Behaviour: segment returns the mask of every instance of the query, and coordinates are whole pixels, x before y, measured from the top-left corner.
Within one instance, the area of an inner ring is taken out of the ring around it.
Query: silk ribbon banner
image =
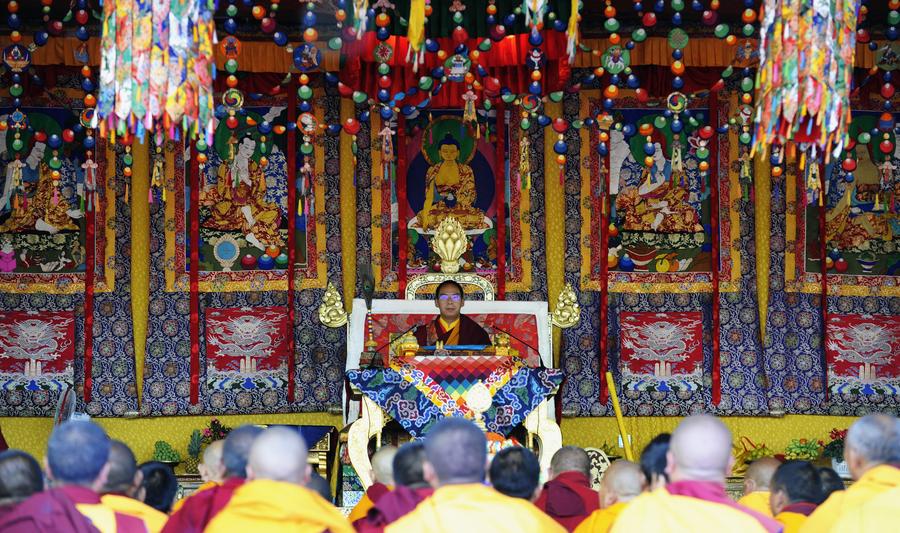
[[[70,311],[52,312],[8,311],[0,319],[0,390],[7,391],[19,390],[30,391],[51,390],[60,391],[73,383],[73,367],[75,348],[74,312]]]
[[[207,308],[206,317],[207,386],[212,390],[242,390],[279,389],[287,384],[288,373],[287,362],[290,348],[288,314],[285,307],[256,307],[252,308]]]
[[[828,339],[825,348],[827,363],[829,392],[833,394],[866,395],[900,395],[900,317],[887,315],[847,315],[829,314],[827,325]]]
[[[415,438],[425,437],[433,424],[446,416],[440,407],[434,403],[413,384],[392,368],[380,369],[350,370],[346,374],[349,382],[382,408]],[[558,388],[564,378],[560,369],[521,368],[510,377],[509,381],[494,393],[492,407],[483,414],[487,430],[507,436],[515,427],[523,422],[529,413]],[[454,415],[463,416],[461,412]]]

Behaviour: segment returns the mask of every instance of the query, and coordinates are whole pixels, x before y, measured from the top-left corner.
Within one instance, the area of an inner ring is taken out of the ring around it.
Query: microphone
[[[546,368],[540,356],[540,351],[534,346],[526,342],[517,336],[512,333],[492,324],[490,327],[494,330],[504,333],[508,335],[512,338],[518,341],[535,352],[538,356],[540,368]]]

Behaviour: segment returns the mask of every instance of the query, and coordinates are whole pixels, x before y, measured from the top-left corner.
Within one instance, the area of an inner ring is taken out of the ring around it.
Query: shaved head
[[[552,479],[564,472],[579,472],[590,478],[590,459],[587,453],[581,448],[574,446],[564,446],[557,451],[552,457],[550,467],[550,475]]]
[[[870,469],[882,464],[900,463],[900,419],[886,414],[869,414],[859,419],[851,425],[848,431],[845,447],[845,456],[853,478],[857,479]]]
[[[44,481],[40,465],[32,456],[20,450],[9,449],[0,453],[0,508],[14,505],[26,499],[33,494],[43,491]]]
[[[425,449],[424,444],[420,441],[411,441],[401,446],[398,451],[393,460],[393,465],[394,479],[396,484],[413,488],[427,487],[428,485],[424,478],[423,469],[423,464],[425,460]]]
[[[231,431],[225,439],[222,451],[222,461],[225,468],[225,477],[247,478],[246,469],[249,453],[254,441],[263,431],[261,427],[250,425],[243,425]]]
[[[673,432],[667,457],[667,470],[672,481],[690,480],[723,482],[730,473],[733,464],[732,449],[732,434],[722,421],[712,415],[696,415],[685,418]]]
[[[394,485],[393,461],[398,450],[395,446],[389,445],[385,445],[375,452],[371,459],[374,481],[387,485]]]
[[[254,441],[250,451],[247,469],[249,479],[253,480],[260,479],[289,482],[298,485],[305,486],[309,478],[310,468],[307,462],[308,454],[308,449],[304,440],[297,431],[281,427],[271,427],[262,432]]]
[[[447,417],[435,424],[426,439],[425,445],[426,453],[425,476],[432,485],[437,486],[454,484],[482,483],[485,478],[487,462],[487,440],[483,432],[471,421],[457,417]]]
[[[207,446],[202,455],[202,462],[198,466],[198,470],[204,482],[222,482],[225,475],[225,468],[223,464],[223,456],[224,440],[219,440],[213,442]]]
[[[765,457],[754,461],[750,464],[746,472],[744,480],[744,494],[748,494],[755,491],[769,491],[772,478],[778,468],[781,464],[777,459],[770,457]]]
[[[110,450],[108,459],[109,469],[106,482],[102,490],[103,493],[122,493],[131,496],[137,485],[140,485],[140,479],[136,479],[138,468],[134,454],[126,444],[117,440],[113,440],[110,444]]]
[[[606,508],[616,503],[629,501],[637,496],[642,492],[643,484],[643,474],[638,464],[625,460],[616,460],[608,467],[601,480],[599,492],[601,508]]]

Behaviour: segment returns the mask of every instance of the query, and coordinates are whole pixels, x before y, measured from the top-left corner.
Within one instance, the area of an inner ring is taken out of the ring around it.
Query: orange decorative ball
[[[771,170],[771,173],[772,177],[780,177],[783,173],[783,167],[779,166],[773,166]]]
[[[616,85],[610,84],[604,90],[604,95],[608,98],[616,98],[618,95],[618,88]]]
[[[301,74],[299,77],[299,83],[303,85],[307,85],[309,82],[309,77],[305,74]]]
[[[280,255],[280,248],[277,246],[272,245],[267,247],[265,253],[270,257],[274,259]]]
[[[345,21],[347,16],[346,11],[342,9],[340,9],[336,11],[335,15],[336,21],[341,22]]]
[[[7,5],[7,9],[9,13],[16,13],[18,10],[18,4],[15,0],[11,0]]]
[[[390,24],[390,16],[383,12],[376,15],[375,22],[376,26],[381,27],[385,27]]]
[[[15,43],[19,43],[20,42],[22,38],[21,33],[17,31],[13,31],[12,33],[11,31],[10,38],[11,42]]]
[[[602,142],[608,142],[609,140],[609,134],[605,131],[601,131],[599,134],[599,140]]]
[[[706,172],[709,168],[709,163],[706,161],[701,161],[698,163],[698,167],[701,172]]]
[[[491,15],[495,15],[497,12],[497,7],[493,4],[491,4],[487,6],[486,10],[487,14]]]
[[[566,162],[566,156],[561,154],[557,155],[557,161],[558,165],[564,165]]]
[[[226,79],[226,83],[229,88],[235,88],[238,84],[238,78],[234,75],[229,75]]]
[[[126,166],[123,170],[123,175],[127,177],[130,177],[132,174],[132,169],[130,166]]]
[[[749,8],[742,11],[742,21],[747,24],[753,23],[756,19],[756,13],[754,9]]]
[[[603,76],[605,72],[605,69],[602,67],[599,67],[595,68],[594,72],[597,77]]]
[[[439,60],[444,61],[447,57],[447,52],[443,50],[438,50],[437,55]]]
[[[264,7],[260,5],[257,5],[252,8],[251,13],[255,19],[260,20],[265,17],[266,11]]]
[[[679,60],[677,60],[672,63],[671,67],[671,71],[676,75],[682,75],[685,69],[683,62]]]
[[[474,49],[470,52],[469,56],[472,61],[477,61],[477,60],[480,56],[480,51],[476,49]]]
[[[732,46],[736,44],[738,38],[734,35],[728,35],[725,40],[727,44]]]
[[[86,94],[83,100],[84,105],[89,108],[95,106],[96,104],[96,99],[94,95],[89,93],[90,94]]]
[[[741,97],[741,100],[743,104],[750,104],[752,101],[752,93],[743,93]]]
[[[608,229],[609,235],[610,237],[614,237],[618,236],[619,232],[618,227],[614,224],[609,224]]]
[[[531,79],[534,81],[540,81],[542,77],[542,73],[538,70],[533,70],[531,73]]]
[[[84,77],[90,77],[91,75],[91,70],[90,66],[86,65],[84,65],[81,70],[81,75]]]
[[[425,9],[425,16],[428,17],[433,13],[433,9],[431,5],[430,4],[426,4]]]
[[[649,167],[653,165],[654,163],[654,158],[651,156],[647,156],[644,158],[644,162],[645,166]]]
[[[318,38],[318,31],[314,28],[310,27],[304,31],[303,36],[304,41],[309,42],[315,42]]]
[[[616,11],[615,7],[611,5],[607,5],[604,10],[604,16],[607,18],[612,18],[616,16]]]
[[[640,126],[638,130],[639,134],[643,136],[648,136],[652,135],[653,131],[653,127],[650,123],[645,123]]]
[[[620,43],[621,39],[620,35],[617,33],[611,33],[608,39],[609,41],[612,45],[616,45]]]
[[[267,167],[269,162],[267,158],[265,156],[261,156],[259,162],[259,166],[263,168]]]

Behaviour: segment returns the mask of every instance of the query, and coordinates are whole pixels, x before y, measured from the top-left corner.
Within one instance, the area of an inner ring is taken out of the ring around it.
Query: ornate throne
[[[347,375],[360,371],[360,355],[381,345],[390,351],[401,351],[397,343],[408,341],[410,336],[391,338],[387,341],[375,340],[372,315],[434,315],[433,289],[444,280],[454,280],[462,286],[467,294],[466,311],[469,316],[521,315],[534,324],[537,340],[532,362],[533,366],[552,367],[551,326],[565,328],[576,324],[580,313],[573,289],[567,285],[553,313],[549,312],[547,302],[494,301],[494,286],[490,280],[474,272],[460,272],[460,258],[469,246],[463,228],[453,217],[447,217],[440,223],[432,240],[432,248],[440,258],[441,271],[422,274],[409,280],[403,300],[373,300],[369,308],[363,299],[355,299],[350,315],[344,312],[342,300],[333,285],[329,285],[324,302],[320,308],[320,320],[331,328],[348,325],[347,346]],[[368,452],[370,442],[374,437],[376,449],[381,446],[382,432],[392,417],[371,398],[352,385],[351,398],[345,398],[344,420],[350,425],[348,433],[348,449],[350,460],[365,488],[371,485],[371,465]],[[522,421],[526,434],[526,446],[536,450],[543,469],[548,469],[551,457],[561,446],[561,433],[555,417],[553,399],[555,386]],[[475,411],[475,420],[482,425],[481,416],[493,403],[492,396],[483,394],[488,390],[479,382],[465,393],[464,398]],[[497,335],[505,345],[509,339],[505,331]],[[469,299],[478,295],[482,299]]]

